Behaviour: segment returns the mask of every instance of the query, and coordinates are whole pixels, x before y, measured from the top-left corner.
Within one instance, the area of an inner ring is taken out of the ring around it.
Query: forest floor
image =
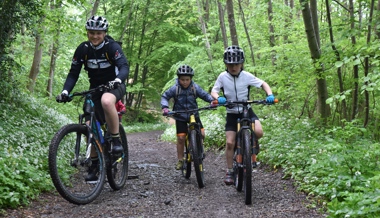
[[[320,208],[312,207],[313,203],[304,193],[298,191],[293,185],[294,181],[282,179],[283,175],[281,172],[274,172],[262,163],[253,173],[253,180],[252,205],[244,205],[244,192],[237,192],[234,186],[226,186],[223,181],[225,174],[225,157],[223,151],[208,151],[204,160],[205,174],[205,188],[198,189],[194,171],[189,179],[185,179],[174,167],[177,160],[175,144],[159,140],[162,131],[137,133],[128,134],[130,164],[129,171],[130,178],[124,188],[118,191],[113,191],[107,183],[102,193],[94,202],[86,205],[74,205],[63,199],[56,191],[41,194],[37,200],[33,201],[30,205],[16,209],[9,209],[1,216],[8,217],[66,217],[175,217],[194,217],[201,218],[224,217],[279,218],[288,217],[311,218],[326,217],[327,215],[321,212]]]

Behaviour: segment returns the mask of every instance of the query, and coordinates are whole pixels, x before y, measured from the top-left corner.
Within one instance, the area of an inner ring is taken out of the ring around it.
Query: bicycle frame
[[[249,119],[248,109],[249,111],[248,104],[251,102],[245,102],[247,103],[243,103],[243,114],[242,118],[237,120],[237,125],[236,142],[237,156],[236,158],[239,165],[241,168],[242,160],[242,154],[240,142],[242,137],[241,138],[243,129],[248,129],[251,135],[251,142],[252,154],[256,154],[256,150],[257,150],[256,146],[256,142],[254,139],[256,138],[255,133],[255,122],[250,117]],[[254,161],[253,156],[252,157],[252,161]]]
[[[63,198],[74,204],[87,204],[94,200],[101,192],[107,176],[107,182],[113,190],[119,190],[124,187],[125,183],[128,178],[128,147],[127,138],[124,129],[119,122],[119,129],[120,141],[124,151],[117,153],[112,153],[112,147],[111,138],[107,131],[107,127],[105,123],[102,127],[96,117],[94,104],[92,97],[94,92],[101,92],[108,90],[108,86],[103,85],[87,91],[72,93],[65,102],[71,101],[74,96],[80,96],[84,102],[83,113],[80,114],[78,123],[68,124],[62,127],[58,131],[53,137],[49,146],[49,171],[54,185]],[[96,170],[95,175],[89,179],[85,175],[90,173],[90,170]],[[105,131],[103,136],[102,129]]]
[[[182,169],[182,173],[184,177],[188,179],[191,173],[191,162],[195,163],[194,164],[194,168],[199,188],[204,188],[204,174],[203,165],[204,153],[203,142],[201,133],[200,124],[196,120],[195,116],[197,111],[208,109],[214,109],[214,107],[206,106],[208,107],[199,108],[191,110],[181,111],[175,111],[169,112],[168,116],[173,116],[176,114],[185,113],[190,114],[189,118],[187,122],[188,131],[186,136],[185,145],[184,163]]]
[[[244,185],[245,198],[245,202],[247,205],[252,203],[252,163],[256,162],[256,155],[258,152],[257,138],[255,134],[255,121],[249,117],[249,111],[248,104],[268,104],[265,100],[255,101],[246,101],[230,101],[222,106],[233,106],[236,104],[241,104],[243,108],[243,113],[242,118],[237,120],[237,129],[235,143],[236,141],[235,148],[234,173],[235,175],[235,185],[238,192],[242,191]],[[275,100],[275,104],[276,102],[279,100]]]

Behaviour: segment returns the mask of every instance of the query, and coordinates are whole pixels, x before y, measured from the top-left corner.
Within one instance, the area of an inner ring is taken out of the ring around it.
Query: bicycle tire
[[[244,170],[242,166],[241,166],[242,164],[239,165],[235,158],[234,160],[233,166],[234,170],[235,186],[238,192],[241,192],[243,188],[243,178],[244,174],[243,170]],[[235,152],[235,157],[236,155],[236,150]]]
[[[122,145],[124,150],[122,154],[120,155],[115,156],[111,154],[109,154],[109,160],[107,164],[107,176],[108,182],[112,189],[115,190],[119,190],[124,187],[125,183],[128,178],[129,154],[128,143],[126,134],[124,128],[120,123],[119,126],[119,131],[121,142]]]
[[[246,129],[242,131],[243,143],[243,150],[244,148],[243,155],[244,176],[244,186],[245,200],[245,204],[248,205],[252,203],[252,163],[251,158],[252,154],[251,135],[250,130]]]
[[[96,199],[102,191],[105,179],[105,166],[103,153],[102,153],[100,148],[94,142],[94,146],[99,159],[99,172],[97,181],[91,182],[86,182],[85,178],[88,172],[89,165],[92,163],[86,159],[87,141],[86,139],[88,130],[86,126],[81,124],[69,124],[64,126],[55,134],[50,143],[49,148],[49,154],[48,158],[49,172],[54,185],[61,196],[69,202],[80,205],[87,204]],[[74,160],[75,154],[79,151],[78,157],[76,161]]]
[[[185,146],[185,151],[184,156],[183,163],[181,171],[182,171],[182,175],[187,179],[189,179],[191,175],[191,158],[189,148],[189,143],[186,137]]]
[[[201,145],[200,132],[199,134],[196,130],[192,130],[190,133],[190,146],[192,146],[192,153],[194,168],[197,181],[198,185],[199,188],[203,188],[205,186],[204,179],[203,161],[203,157]]]

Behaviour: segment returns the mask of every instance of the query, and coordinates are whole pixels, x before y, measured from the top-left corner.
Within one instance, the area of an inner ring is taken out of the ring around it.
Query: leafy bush
[[[0,184],[2,184],[0,188],[0,208],[15,207],[28,203],[29,199],[34,199],[42,191],[51,190],[53,187],[48,171],[47,163],[48,147],[53,134],[62,124],[68,122],[68,119],[35,99],[25,96],[20,96],[23,101],[18,102],[17,106],[6,104],[0,104],[0,142],[3,152],[0,153]]]
[[[160,114],[155,111],[147,111],[139,109],[140,110],[136,110],[134,109],[129,107],[125,110],[127,111],[125,115],[123,115],[123,122],[124,122],[128,125],[132,123],[158,123],[160,120],[161,122],[161,114]]]

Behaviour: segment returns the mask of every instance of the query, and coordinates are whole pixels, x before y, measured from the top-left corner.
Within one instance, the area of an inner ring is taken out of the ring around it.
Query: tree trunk
[[[34,55],[32,66],[29,75],[29,81],[27,87],[28,90],[32,93],[33,93],[37,77],[40,70],[40,66],[42,58],[42,39],[40,33],[36,33],[35,41],[36,39]]]
[[[94,5],[91,12],[91,16],[89,17],[96,15],[98,7],[99,7],[100,0],[96,0],[94,3]]]
[[[134,7],[133,6],[133,1],[131,1],[131,4],[129,8],[128,16],[126,16],[125,24],[122,32],[120,36],[119,41],[122,41],[123,37],[124,39],[124,34],[125,34],[129,26],[130,20],[131,20]]]
[[[318,59],[320,59],[321,55],[321,51],[319,47],[320,42],[316,41],[319,39],[319,32],[315,32],[314,25],[315,21],[313,19],[318,19],[311,16],[316,13],[312,12],[310,6],[309,8],[308,0],[300,0],[301,6],[303,7],[302,12],[304,23],[305,29],[307,36],[308,44],[311,55],[311,57],[316,64]],[[316,81],[317,87],[317,94],[318,98],[317,103],[317,111],[320,115],[324,122],[326,122],[326,118],[329,116],[330,112],[329,106],[326,102],[328,96],[326,80],[323,76],[322,71],[323,73],[322,65],[318,66],[315,71],[317,79]],[[317,7],[312,7],[315,9]],[[310,1],[316,1],[312,0]]]
[[[212,60],[212,56],[211,52],[210,45],[207,35],[206,23],[204,21],[202,14],[202,8],[200,3],[199,0],[197,0],[198,10],[199,15],[199,19],[203,35],[204,35],[205,41],[205,46],[208,56],[210,63]]]
[[[370,14],[368,24],[367,44],[368,45],[370,44],[371,38],[371,30],[372,26],[371,25],[373,16],[374,6],[374,0],[371,0]],[[366,127],[368,123],[369,119],[369,93],[366,89],[364,93],[365,95],[365,113],[364,126]],[[365,57],[364,76],[367,77],[368,77],[369,69],[370,68],[369,63],[369,56]],[[369,82],[366,79],[365,84],[367,86]]]
[[[236,29],[234,14],[233,1],[231,0],[227,0],[226,7],[227,5],[228,19],[229,24],[231,39],[232,45],[236,45],[237,46],[239,45],[238,41],[238,37]]]
[[[353,70],[354,85],[354,89],[352,95],[353,100],[352,105],[352,109],[351,120],[355,119],[356,115],[358,112],[358,98],[359,86],[358,82],[359,78],[359,69],[358,65],[354,65]],[[351,22],[350,27],[351,25],[351,30],[354,30],[355,28],[355,18],[354,5],[353,0],[349,0],[350,18]],[[352,35],[351,38],[352,43],[355,47],[356,43],[356,39],[355,35]],[[356,57],[354,61],[358,60],[357,59],[357,57]]]
[[[223,40],[224,49],[226,49],[228,46],[228,42],[226,30],[225,26],[224,15],[224,10],[222,5],[219,0],[217,3],[218,5],[218,11],[220,26],[222,34]]]
[[[57,28],[56,30],[56,34],[53,39],[50,56],[51,56],[50,64],[48,81],[46,90],[47,92],[48,97],[50,98],[52,97],[53,87],[53,83],[55,70],[57,55],[59,46],[59,42],[60,28]],[[56,8],[61,8],[61,1],[58,1],[55,5],[54,1],[51,1],[51,9],[53,10]],[[59,17],[55,17],[58,24],[58,26],[60,26],[61,20]]]
[[[333,33],[331,17],[330,10],[329,0],[326,0],[325,2],[326,8],[327,20],[329,28],[329,33],[331,45],[335,55],[337,61],[341,61],[340,53],[339,52],[335,45],[335,42]],[[344,94],[344,90],[342,74],[342,68],[338,66],[337,73],[339,85],[339,91],[342,96]],[[346,101],[344,98],[341,103],[341,109],[340,113],[342,118],[347,118],[347,110]],[[339,102],[336,103],[339,104]]]
[[[377,14],[376,12],[377,16],[375,17],[377,17],[376,21],[375,26],[380,26],[380,0],[378,0],[377,5]],[[378,28],[375,28],[375,34],[377,35],[377,39],[380,39],[380,32]]]
[[[268,7],[267,12],[268,12],[269,30],[269,43],[272,48],[275,46],[275,38],[274,27],[272,23],[273,17],[272,0],[268,0]],[[276,51],[273,49],[271,52],[271,57],[272,65],[275,66],[276,64]]]
[[[145,33],[147,25],[147,20],[148,10],[150,6],[150,0],[148,0],[146,5],[145,6],[143,14],[143,19],[141,31],[139,46],[139,49],[137,54],[137,58],[139,61],[143,52],[143,44],[145,37]],[[138,63],[136,63],[133,79],[133,83],[137,83],[139,74],[140,64]],[[135,95],[134,93],[130,93],[127,95],[126,102],[128,106],[132,106],[132,105]],[[133,84],[130,84],[130,86],[133,86]]]
[[[246,23],[243,9],[241,4],[241,0],[238,1],[239,5],[240,14],[241,14],[244,27],[247,38],[247,39],[249,46],[250,50],[250,54],[252,61],[253,65],[255,65],[254,53],[253,49],[253,45],[252,45],[248,29]],[[253,73],[256,75],[256,72]]]

